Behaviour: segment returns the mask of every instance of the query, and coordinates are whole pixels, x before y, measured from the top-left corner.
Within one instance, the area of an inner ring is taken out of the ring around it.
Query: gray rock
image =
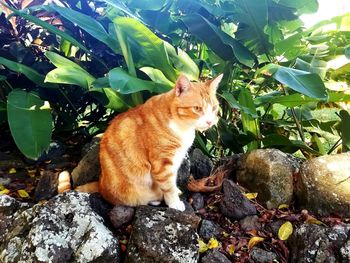
[[[296,172],[295,167],[295,161],[290,158],[284,153],[275,149],[258,149],[260,150],[255,150],[243,156],[240,161],[239,168],[237,172],[237,179],[239,183],[249,189],[250,191],[258,193],[258,199],[266,204],[268,209],[275,208],[282,204],[289,204],[292,198],[293,190],[293,173]]]
[[[118,228],[124,224],[129,222],[132,220],[135,213],[135,209],[134,207],[124,206],[120,206],[116,205],[108,214],[110,220],[113,226],[113,227]]]
[[[220,208],[223,214],[228,217],[232,219],[236,219],[238,220],[250,215],[256,215],[257,213],[255,206],[244,196],[236,184],[229,180],[225,179],[223,182],[223,189],[224,195],[220,203]]]
[[[268,263],[278,259],[277,255],[274,253],[257,247],[253,247],[253,248],[250,252],[250,257],[257,263]]]
[[[350,217],[350,152],[346,153],[319,157],[304,162],[301,167],[296,189],[297,198],[300,205],[308,210],[321,216],[327,216],[331,214],[336,214],[345,217]]]
[[[126,258],[126,262],[158,263],[177,262],[197,262],[199,257],[197,241],[198,237],[196,230],[201,219],[192,213],[180,212],[176,210],[168,208],[159,208],[147,206],[141,206],[136,208],[133,230],[130,237]]]
[[[242,229],[245,231],[253,230],[254,229],[259,230],[261,227],[261,223],[258,221],[259,217],[255,215],[251,216],[248,216],[240,220],[240,222],[239,222]]]
[[[22,203],[11,197],[6,195],[0,195],[0,240],[3,241],[8,233],[8,229],[13,226],[14,222],[13,221],[12,215],[17,212],[19,212],[18,213],[22,211],[30,208],[30,205],[26,204],[27,203]],[[0,243],[0,252],[1,250],[1,242]]]
[[[287,241],[290,249],[290,262],[301,263],[313,262],[318,263],[333,263],[337,262],[342,263],[349,263],[349,253],[350,249],[349,245],[350,235],[350,224],[344,225],[338,225],[332,228],[324,226],[312,224],[304,224],[294,230],[292,237]]]
[[[46,160],[50,160],[59,157],[65,153],[66,149],[66,148],[61,142],[57,141],[52,141],[49,145],[49,147],[47,151],[43,153],[37,161],[40,162]]]
[[[119,262],[119,250],[118,239],[113,235],[111,231],[104,226],[102,218],[91,209],[90,204],[90,195],[85,193],[67,192],[55,197],[46,203],[34,205],[33,207],[24,209],[22,204],[5,196],[0,196],[0,211],[11,209],[14,210],[13,206],[17,207],[16,212],[9,214],[1,213],[0,222],[1,226],[6,219],[10,223],[1,235],[0,252],[0,262],[112,262]]]
[[[211,250],[201,259],[201,263],[230,263],[231,261],[223,254],[216,250]]]
[[[81,159],[76,168],[74,168],[71,174],[73,183],[73,188],[77,187],[77,186],[85,184],[89,182],[96,181],[99,179],[100,174],[101,170],[100,171],[99,152],[99,144],[94,144],[85,156]]]
[[[341,247],[340,251],[342,260],[345,262],[350,262],[350,237],[347,242]]]
[[[34,197],[35,200],[38,201],[43,200],[47,200],[58,194],[57,193],[58,179],[58,174],[50,171],[45,171],[41,176],[35,190]]]
[[[179,169],[178,168],[177,179],[177,185],[181,191],[185,192],[188,191],[187,188],[188,180],[190,176],[190,162],[188,154],[186,154],[186,155]]]
[[[82,148],[81,152],[81,156],[83,157],[91,150],[96,147],[97,144],[98,146],[102,138],[103,134],[104,133],[101,133],[96,135],[91,139],[91,141],[85,144]]]
[[[192,196],[192,206],[196,211],[204,207],[205,204],[203,195],[200,193],[194,193]]]
[[[222,235],[222,233],[224,230],[216,223],[209,220],[204,220],[206,219],[202,220],[201,225],[199,231],[199,236],[204,239],[207,240],[208,240],[213,237],[218,238]]]
[[[203,154],[201,150],[197,148],[196,148],[191,152],[190,156],[190,160],[191,164],[190,170],[191,176],[192,174],[195,179],[201,179],[201,178],[209,176],[213,168],[213,164],[209,157],[204,154]]]

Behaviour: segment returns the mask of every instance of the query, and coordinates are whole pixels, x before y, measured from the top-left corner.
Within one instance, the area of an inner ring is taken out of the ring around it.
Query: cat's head
[[[182,75],[177,79],[173,92],[175,93],[175,98],[173,104],[175,108],[176,118],[184,124],[186,124],[200,131],[203,131],[208,129],[217,123],[218,119],[217,115],[219,107],[219,103],[216,97],[216,91],[223,76],[222,74],[213,79],[202,82],[190,82],[186,76]]]

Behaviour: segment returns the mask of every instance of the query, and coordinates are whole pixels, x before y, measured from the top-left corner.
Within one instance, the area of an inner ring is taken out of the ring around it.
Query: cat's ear
[[[185,75],[181,74],[177,80],[175,86],[175,92],[176,96],[180,96],[181,94],[185,92],[189,89],[191,85],[189,80]]]
[[[209,88],[215,91],[216,91],[223,77],[223,74],[218,75],[217,77],[210,81]]]

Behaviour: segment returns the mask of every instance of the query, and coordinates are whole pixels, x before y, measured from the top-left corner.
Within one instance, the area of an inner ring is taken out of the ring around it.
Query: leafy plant
[[[341,144],[344,151],[349,149],[347,132],[349,94],[343,91],[348,89],[349,79],[349,14],[321,22],[308,30],[304,28],[299,15],[317,11],[317,0],[277,1],[272,0],[194,1],[156,1],[146,4],[141,1],[78,0],[53,4],[23,6],[7,0],[4,8],[8,21],[3,18],[3,43],[12,43],[14,38],[19,39],[18,45],[4,44],[0,49],[0,63],[4,68],[0,70],[0,82],[4,90],[0,97],[0,121],[4,122],[5,103],[9,104],[10,94],[20,88],[26,94],[37,94],[41,100],[50,102],[55,137],[67,131],[79,131],[88,136],[100,131],[101,124],[106,123],[114,113],[126,110],[146,100],[149,96],[170,90],[181,71],[192,80],[211,77],[223,72],[224,78],[218,91],[221,102],[220,120],[216,128],[197,136],[196,144],[209,155],[216,156],[251,150],[262,147],[273,147],[308,157],[332,152]],[[15,139],[22,152],[31,158],[38,158],[43,149],[49,145],[47,139],[40,150],[30,155],[22,148],[23,143]],[[16,137],[16,128],[11,128],[12,135]],[[10,124],[12,119],[7,111],[7,117]],[[329,29],[329,25],[335,25],[335,29]]]

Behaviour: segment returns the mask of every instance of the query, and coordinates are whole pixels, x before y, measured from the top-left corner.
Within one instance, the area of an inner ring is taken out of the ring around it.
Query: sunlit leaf
[[[251,249],[259,243],[265,240],[263,239],[265,238],[261,237],[255,236],[251,238],[248,243],[248,247],[249,251]]]
[[[235,251],[236,248],[235,247],[233,244],[229,244],[226,248],[226,252],[230,255],[233,255]]]
[[[245,197],[249,199],[250,200],[255,199],[258,195],[258,193],[244,193]]]
[[[9,174],[13,174],[17,172],[15,168],[11,168],[9,171]]]
[[[278,236],[280,240],[287,240],[293,232],[293,224],[292,226],[291,222],[287,221],[283,224],[282,224],[278,231]]]
[[[203,240],[199,239],[197,240],[199,247],[199,252],[202,253],[207,251],[208,250],[208,246],[207,245]]]
[[[69,8],[60,7],[55,5],[50,5],[50,8],[57,12],[62,16],[73,23],[76,24],[95,38],[100,41],[104,43],[109,47],[116,53],[120,53],[120,48],[118,42],[110,35],[108,33],[101,24],[90,16],[86,15],[82,13]]]
[[[325,86],[320,77],[316,74],[294,69],[280,66],[276,72],[273,75],[274,78],[283,84],[296,91],[306,95],[310,97],[315,98],[326,100],[328,99],[328,94],[327,94]]]
[[[10,193],[10,190],[9,190],[5,188],[6,189],[0,190],[0,195],[5,195]]]
[[[289,207],[289,205],[287,204],[280,204],[278,207],[279,210],[286,209],[290,208]]]
[[[20,189],[22,190],[17,190],[18,195],[22,198],[28,198],[29,196],[29,195],[26,190]]]
[[[57,83],[70,84],[77,85],[87,90],[88,90],[95,78],[89,73],[84,69],[77,64],[70,60],[58,54],[53,52],[47,51],[45,55],[57,68],[51,71],[46,75],[45,82]]]
[[[219,247],[220,245],[218,241],[218,240],[213,237],[208,241],[208,245],[207,245],[209,249],[213,249]]]
[[[170,87],[166,85],[136,78],[131,76],[121,68],[114,68],[108,73],[109,81],[110,85],[113,89],[122,94],[127,94],[134,93],[139,91],[146,90],[157,93],[165,92],[170,90]]]

